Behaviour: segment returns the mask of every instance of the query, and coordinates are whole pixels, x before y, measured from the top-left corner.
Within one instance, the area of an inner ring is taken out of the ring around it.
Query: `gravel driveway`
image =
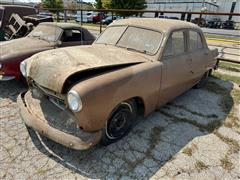
[[[106,147],[98,146],[92,149],[85,151],[77,151],[69,149],[38,135],[31,129],[26,128],[20,118],[16,102],[17,94],[27,88],[15,81],[0,83],[0,179],[85,179],[89,178],[112,179],[170,179],[174,178],[181,179],[240,179],[239,158],[240,140],[239,119],[238,115],[239,107],[234,99],[235,94],[239,95],[239,90],[234,89],[233,83],[223,81],[219,79],[211,78],[204,89],[192,89],[187,92],[170,103],[159,109],[146,118],[140,120],[131,133],[126,137],[118,142]]]

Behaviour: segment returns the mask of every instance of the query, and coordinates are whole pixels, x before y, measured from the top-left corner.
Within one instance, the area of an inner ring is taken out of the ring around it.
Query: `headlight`
[[[68,92],[67,100],[68,102],[69,107],[72,111],[77,112],[81,110],[82,108],[82,102],[79,95],[76,91],[72,90]]]
[[[26,65],[27,67],[26,61],[24,61],[20,63],[20,70],[23,76],[26,77],[27,76],[26,71]]]

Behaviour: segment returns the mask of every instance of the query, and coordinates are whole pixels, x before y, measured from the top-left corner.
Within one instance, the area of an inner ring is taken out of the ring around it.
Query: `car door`
[[[84,35],[82,30],[76,29],[65,29],[62,35],[61,40],[61,47],[73,46],[80,45],[84,44]]]
[[[190,71],[192,74],[192,82],[193,84],[197,82],[203,75],[206,71],[207,63],[208,58],[209,60],[209,51],[205,44],[204,45],[204,40],[200,32],[193,30],[189,30],[188,35],[188,53],[191,54],[191,57],[189,57],[189,62],[191,66],[191,70]]]
[[[189,54],[187,54],[187,32],[184,30],[180,30],[173,32],[169,37],[166,44],[164,49],[162,58],[161,60],[163,64],[162,69],[162,75],[161,86],[159,102],[159,106],[163,105],[164,104],[182,93],[186,90],[191,87],[190,80],[191,80],[190,67],[188,63]]]

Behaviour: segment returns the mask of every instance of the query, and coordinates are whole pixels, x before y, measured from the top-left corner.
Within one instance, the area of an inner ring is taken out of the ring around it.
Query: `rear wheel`
[[[110,144],[114,142],[115,142],[123,137],[128,134],[131,129],[133,125],[136,120],[136,114],[137,110],[135,101],[133,100],[128,100],[121,103],[115,108],[111,114],[111,115],[105,126],[105,127],[102,131],[102,135],[101,144],[106,145]]]
[[[194,87],[195,88],[201,88],[207,83],[209,75],[210,76],[211,76],[211,72],[213,71],[210,70],[206,72],[205,72],[201,79]]]

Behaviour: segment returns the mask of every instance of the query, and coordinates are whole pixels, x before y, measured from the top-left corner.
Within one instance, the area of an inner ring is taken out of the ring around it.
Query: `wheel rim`
[[[132,108],[130,104],[126,103],[121,103],[112,115],[107,124],[106,133],[107,137],[110,139],[115,139],[120,138],[126,134],[130,130],[132,123]]]

